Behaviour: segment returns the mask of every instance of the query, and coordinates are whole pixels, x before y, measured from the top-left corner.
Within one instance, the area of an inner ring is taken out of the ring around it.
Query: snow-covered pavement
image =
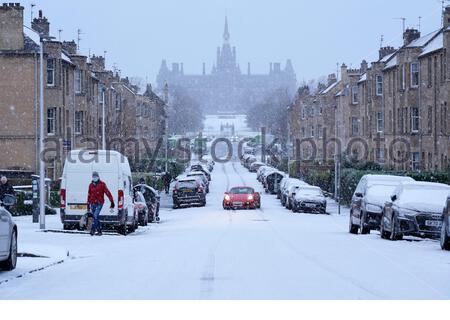
[[[167,205],[162,208],[160,225],[152,225],[126,237],[111,235],[93,237],[83,234],[43,233],[29,223],[30,217],[18,218],[20,252],[36,253],[50,258],[19,258],[17,270],[12,273],[0,273],[0,299],[263,299],[450,299],[450,254],[440,250],[438,242],[429,240],[392,242],[380,239],[378,232],[368,236],[354,236],[347,233],[348,209],[339,217],[334,203],[329,204],[329,216],[294,214],[282,208],[274,196],[262,195],[262,210],[229,212],[222,210],[223,192],[229,187],[243,184],[256,187],[258,191],[262,191],[253,174],[249,173],[237,163],[216,164],[207,207],[173,210]],[[62,229],[57,217],[48,217],[50,229]],[[40,266],[45,268],[28,274]]]

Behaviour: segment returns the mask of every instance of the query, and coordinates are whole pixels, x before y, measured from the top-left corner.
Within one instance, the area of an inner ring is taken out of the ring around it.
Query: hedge
[[[350,204],[355,189],[360,180],[364,175],[371,174],[382,174],[400,176],[408,176],[418,181],[441,183],[450,185],[450,170],[443,172],[430,172],[426,171],[420,172],[393,171],[383,170],[366,170],[351,168],[346,168],[341,169],[341,181],[340,185],[341,191],[341,199],[344,204]],[[304,168],[301,170],[297,170],[297,177],[312,185],[319,186],[325,191],[334,194],[334,170],[319,169],[311,168]],[[295,168],[290,170],[295,171]]]

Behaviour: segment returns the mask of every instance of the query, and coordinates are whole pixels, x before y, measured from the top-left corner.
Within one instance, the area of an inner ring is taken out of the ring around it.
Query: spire
[[[230,39],[230,35],[228,25],[228,21],[226,16],[225,18],[225,25],[224,32],[223,36],[225,44],[226,43],[228,43]]]

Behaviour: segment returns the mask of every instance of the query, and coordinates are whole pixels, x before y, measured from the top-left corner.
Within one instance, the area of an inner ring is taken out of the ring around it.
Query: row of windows
[[[309,129],[311,139],[312,138],[323,138],[323,126],[321,125],[316,126],[318,127],[312,126]],[[302,134],[302,138],[307,138],[306,134],[306,130],[305,128],[301,128]]]
[[[323,107],[321,106],[305,106],[301,108],[301,119],[303,120],[309,117],[319,116],[323,114]]]

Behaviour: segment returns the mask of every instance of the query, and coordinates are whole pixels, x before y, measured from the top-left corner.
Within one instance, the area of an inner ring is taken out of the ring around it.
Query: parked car
[[[257,209],[261,208],[261,195],[252,188],[248,187],[234,187],[229,191],[225,193],[223,203],[223,207],[225,210],[238,209]]]
[[[205,166],[200,163],[196,163],[198,164],[192,164],[189,171],[191,172],[196,171],[200,171],[204,173],[208,179],[208,181],[211,181],[211,173]]]
[[[202,159],[200,162],[204,165],[206,165],[208,170],[211,172],[215,169],[214,168],[215,162],[211,159]]]
[[[256,162],[257,162],[257,160],[256,156],[250,156],[250,158],[249,156],[245,162],[244,166],[248,169],[250,169],[251,165]]]
[[[12,218],[11,214],[5,207],[9,207],[15,205],[16,201],[15,197],[11,195],[5,195],[2,201],[0,201],[0,270],[10,271],[16,268],[17,262],[17,253],[18,247],[17,243],[18,231],[17,227]]]
[[[281,202],[283,206],[290,210],[292,209],[293,201],[294,201],[294,197],[298,189],[302,186],[309,186],[309,185],[302,181],[298,179],[293,179],[286,184],[282,194]]]
[[[140,192],[135,192],[134,197],[134,204],[137,218],[137,224],[140,226],[147,226],[149,221],[149,209],[142,193]]]
[[[281,181],[280,183],[280,187],[277,194],[277,199],[280,199],[280,201],[282,197],[282,193],[284,189],[285,188],[287,183],[291,181],[297,180],[298,179],[290,178],[287,174]]]
[[[353,234],[358,234],[358,230],[360,230],[362,234],[369,234],[371,230],[379,230],[381,220],[382,210],[386,202],[390,200],[391,194],[399,184],[406,182],[414,182],[413,178],[407,177],[384,175],[364,175],[361,179],[357,186],[353,195],[349,219],[349,232]],[[375,188],[368,192],[371,187],[376,185],[383,186],[379,188]]]
[[[321,188],[317,187],[309,186],[303,186],[298,189],[294,197],[294,202],[292,206],[293,212],[308,212],[315,213],[326,214],[327,202],[326,198]]]
[[[201,183],[194,177],[186,177],[178,180],[174,188],[172,196],[173,198],[173,208],[176,209],[180,208],[182,206],[190,206],[195,205],[206,206],[206,193]]]
[[[262,162],[257,162],[259,161],[252,163],[250,166],[249,171],[253,173],[256,173],[259,169],[260,168],[264,166],[266,166],[266,164]]]
[[[263,166],[259,168],[257,172],[257,180],[262,183],[262,177],[265,173],[266,171],[271,170],[276,170],[275,168],[268,166]]]
[[[446,205],[443,212],[442,226],[441,231],[440,241],[441,247],[443,250],[450,251],[450,194],[447,200]]]
[[[115,151],[97,150],[99,151],[75,150],[70,152],[65,163],[62,177],[60,194],[61,198],[60,212],[63,225],[65,230],[77,228],[81,219],[86,213],[88,209],[86,204],[89,184],[91,182],[92,172],[95,171],[100,174],[100,179],[105,182],[114,198],[114,201],[116,205],[114,209],[110,209],[109,199],[105,199],[105,204],[100,214],[100,220],[104,228],[116,229],[122,234],[126,234],[130,231],[134,231],[136,220],[133,202],[133,191],[131,171],[128,159],[123,155]]]
[[[209,181],[206,175],[201,171],[192,171],[185,176],[190,177],[196,177],[200,179],[205,187],[206,194],[207,193],[209,193]]]
[[[149,222],[151,223],[160,221],[159,215],[160,205],[160,195],[158,191],[151,187],[147,185],[143,184],[139,184],[134,187],[134,192],[138,191],[142,193],[145,199],[146,204],[149,210]]]
[[[280,188],[280,184],[283,179],[286,175],[282,172],[278,171],[273,171],[275,172],[271,172],[265,177],[265,181],[264,186],[266,192],[272,194],[277,194]]]
[[[391,201],[384,206],[381,224],[381,237],[385,239],[395,240],[399,240],[408,235],[422,237],[437,238],[441,236],[442,218],[442,213],[444,209],[446,200],[450,194],[450,186],[443,184],[424,182],[408,182],[398,186],[391,197]]]

